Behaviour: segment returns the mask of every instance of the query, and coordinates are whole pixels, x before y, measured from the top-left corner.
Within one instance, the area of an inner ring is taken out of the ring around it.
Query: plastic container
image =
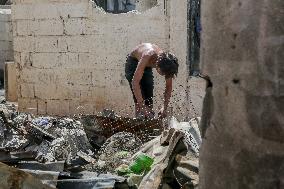
[[[152,165],[154,161],[154,159],[150,157],[145,154],[140,154],[136,157],[135,161],[130,164],[129,168],[133,173],[137,174],[141,174],[150,170]]]

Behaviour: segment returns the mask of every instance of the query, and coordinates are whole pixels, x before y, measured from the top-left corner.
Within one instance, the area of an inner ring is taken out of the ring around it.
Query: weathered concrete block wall
[[[115,15],[106,13],[93,7],[88,0],[67,1],[59,0],[55,1],[16,1],[12,8],[15,29],[14,33],[15,47],[15,59],[19,67],[19,108],[23,111],[34,111],[40,114],[64,114],[81,113],[75,111],[84,111],[84,113],[93,113],[106,107],[118,110],[125,109],[126,113],[132,112],[131,104],[133,104],[130,90],[124,75],[124,64],[127,53],[138,44],[145,41],[157,43],[164,49],[168,49],[168,25],[167,18],[159,6],[141,14],[130,13]]]
[[[12,30],[11,11],[10,6],[6,6],[2,5],[0,7],[0,79],[4,77],[3,74],[4,67],[5,61],[12,61],[13,59],[13,47]]]
[[[202,53],[201,57],[203,73],[208,74],[213,84],[213,88],[208,90],[206,103],[203,108],[207,109],[211,103],[211,110],[208,114],[205,127],[208,127],[203,140],[200,157],[200,189],[238,189],[242,188],[255,189],[284,188],[284,68],[283,64],[284,56],[284,24],[284,1],[280,0],[271,1],[267,0],[248,0],[244,1],[226,0],[204,0],[201,7],[203,32],[202,37]]]
[[[18,66],[19,74],[18,78],[19,88],[18,93],[20,110],[41,114],[52,114],[61,115],[79,113],[94,113],[105,108],[110,108],[119,111],[121,115],[132,114],[134,105],[128,83],[124,75],[124,65],[127,54],[138,44],[142,42],[150,42],[158,44],[165,50],[170,50],[176,54],[179,60],[180,72],[174,83],[174,91],[172,100],[176,116],[182,118],[188,113],[185,104],[187,98],[185,91],[188,72],[186,62],[187,47],[186,20],[187,11],[186,6],[186,0],[170,1],[165,5],[163,0],[158,0],[158,5],[142,13],[110,14],[98,9],[88,0],[58,0],[54,1],[44,0],[37,0],[22,1],[18,0],[12,7],[14,30],[14,39],[15,61]],[[155,109],[161,108],[164,88],[164,79],[155,74]],[[168,11],[163,11],[166,6]]]

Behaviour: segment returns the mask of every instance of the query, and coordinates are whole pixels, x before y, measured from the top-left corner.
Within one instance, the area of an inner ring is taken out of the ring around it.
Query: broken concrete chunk
[[[52,188],[48,186],[43,184],[42,182],[31,175],[15,168],[11,167],[8,166],[2,163],[0,163],[0,184],[2,189],[20,188],[39,189],[50,189]]]

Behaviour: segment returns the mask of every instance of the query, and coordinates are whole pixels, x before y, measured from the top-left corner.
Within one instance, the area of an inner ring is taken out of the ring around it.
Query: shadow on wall
[[[101,7],[107,12],[115,14],[124,13],[126,13],[130,11],[136,10],[140,11],[144,11],[153,7],[157,5],[157,0],[134,0],[94,0],[97,5]]]
[[[4,71],[0,69],[0,88],[1,90],[4,86]]]

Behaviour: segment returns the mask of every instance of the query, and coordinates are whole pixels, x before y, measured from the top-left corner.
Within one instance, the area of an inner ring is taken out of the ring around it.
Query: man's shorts
[[[152,68],[146,67],[142,78],[140,82],[140,86],[142,95],[146,105],[151,108],[153,108],[153,98],[154,82],[154,78],[152,70]],[[137,103],[132,87],[132,80],[138,64],[138,60],[135,58],[128,55],[127,58],[125,66],[125,75],[129,83],[133,96],[134,102]]]

